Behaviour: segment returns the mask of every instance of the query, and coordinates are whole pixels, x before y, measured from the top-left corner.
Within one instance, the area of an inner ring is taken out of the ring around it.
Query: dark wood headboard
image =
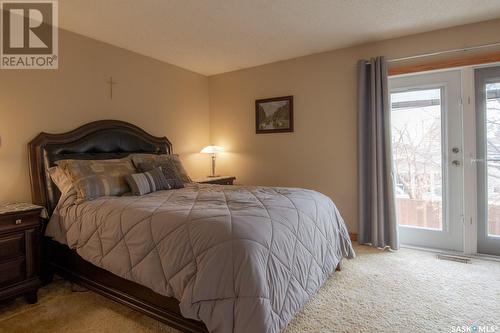
[[[59,191],[48,175],[48,168],[54,166],[56,161],[64,159],[104,159],[121,158],[133,153],[145,153],[168,154],[172,153],[172,145],[166,137],[156,137],[149,134],[137,126],[126,122],[115,120],[101,120],[85,124],[69,132],[58,134],[41,133],[28,144],[32,198],[34,203],[45,207],[51,215],[61,195]]]

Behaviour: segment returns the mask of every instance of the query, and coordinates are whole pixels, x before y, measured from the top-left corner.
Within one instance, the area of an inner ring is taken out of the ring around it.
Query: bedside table
[[[28,303],[32,304],[37,302],[37,291],[41,284],[39,277],[40,253],[40,237],[42,225],[41,214],[43,207],[21,203],[0,204],[0,300],[17,296],[24,295]]]
[[[194,182],[199,183],[210,184],[229,185],[233,185],[233,181],[237,178],[233,176],[220,176],[218,177],[208,177],[199,179],[195,179]]]

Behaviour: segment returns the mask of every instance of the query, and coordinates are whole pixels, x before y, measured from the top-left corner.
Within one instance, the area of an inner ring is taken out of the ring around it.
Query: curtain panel
[[[388,89],[387,63],[383,57],[377,57],[367,61],[362,59],[358,63],[358,178],[359,212],[358,241],[362,244],[368,244],[372,246],[382,248],[389,247],[395,250],[399,248],[395,198],[391,140],[390,107],[390,101]]]

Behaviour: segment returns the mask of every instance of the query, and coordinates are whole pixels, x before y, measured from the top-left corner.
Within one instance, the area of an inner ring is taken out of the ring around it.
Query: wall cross
[[[113,97],[113,85],[118,84],[116,81],[113,81],[113,78],[110,76],[109,80],[105,82],[108,84],[109,84],[110,88],[110,99],[114,98]]]

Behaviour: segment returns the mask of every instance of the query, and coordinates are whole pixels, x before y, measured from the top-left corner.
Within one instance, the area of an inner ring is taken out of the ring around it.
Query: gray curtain
[[[388,90],[387,63],[383,57],[377,57],[368,61],[364,60],[358,61],[358,150],[359,216],[358,241],[363,244],[369,244],[375,247],[384,248],[388,246],[393,249],[398,249],[399,247],[394,190],[390,122],[390,102]]]

